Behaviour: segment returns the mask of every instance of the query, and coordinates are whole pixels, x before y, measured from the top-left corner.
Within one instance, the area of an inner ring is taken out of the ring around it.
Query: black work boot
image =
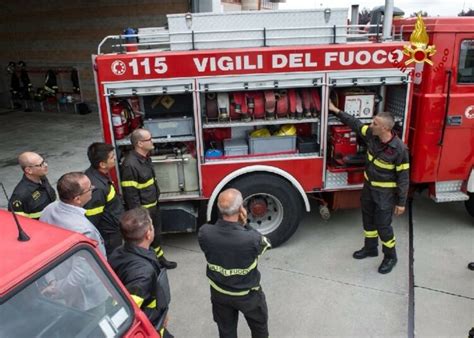
[[[158,260],[161,266],[169,270],[174,269],[177,267],[177,263],[172,261],[168,261],[164,256],[161,256]]]
[[[378,255],[378,249],[376,248],[371,248],[369,249],[364,246],[363,248],[353,253],[353,258],[358,259],[363,259],[367,257],[377,257]]]
[[[467,269],[474,270],[474,262],[470,262],[472,263],[469,263],[467,267],[469,268]]]
[[[397,262],[397,257],[385,256],[381,264],[378,269],[378,272],[382,274],[386,274],[392,271],[393,267],[395,266]]]

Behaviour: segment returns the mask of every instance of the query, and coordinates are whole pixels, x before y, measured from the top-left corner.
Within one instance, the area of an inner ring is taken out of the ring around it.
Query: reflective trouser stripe
[[[378,231],[376,230],[370,231],[366,231],[364,230],[365,237],[368,238],[377,238],[378,236]]]
[[[155,253],[158,258],[164,255],[164,253],[161,247],[159,245],[158,247],[154,249]]]
[[[165,327],[161,328],[159,332],[161,337],[163,338],[164,336],[164,332],[165,328],[163,328]]]
[[[233,269],[226,269],[220,266],[208,263],[208,268],[212,271],[218,272],[219,273],[226,277],[230,276],[241,275],[246,275],[251,271],[257,267],[257,263],[258,261],[256,258],[254,261],[249,267],[241,269],[237,268]]]
[[[396,167],[396,171],[408,170],[410,167],[409,163],[405,163],[401,164],[397,166]]]
[[[387,248],[391,248],[395,247],[396,241],[395,242],[395,237],[392,238],[392,239],[386,242],[383,242],[382,240],[383,245],[387,247]]]
[[[115,197],[116,193],[115,189],[113,185],[110,185],[110,190],[106,198],[106,201],[109,202]]]
[[[41,214],[41,212],[31,213],[19,212],[15,212],[15,214],[30,218],[40,218]]]
[[[105,206],[102,206],[91,209],[86,209],[86,211],[85,215],[88,216],[92,216],[97,215],[101,213],[103,213]]]
[[[373,186],[375,187],[390,188],[395,188],[397,187],[397,183],[395,182],[387,182],[371,181],[369,180],[367,175],[365,171],[364,174],[364,176],[367,181]]]
[[[155,202],[148,204],[142,205],[142,207],[147,208],[151,208],[157,205],[158,203],[158,201],[155,201]]]
[[[155,298],[151,303],[146,306],[148,308],[156,308],[157,303]]]
[[[218,286],[210,279],[208,279],[210,284],[212,288],[221,293],[224,294],[232,296],[244,296],[250,293],[250,291],[255,290],[255,291],[260,289],[260,286],[255,287],[248,290],[241,291],[237,292],[228,291],[223,289]]]
[[[134,301],[140,308],[143,303],[144,301],[144,299],[136,295],[132,294],[131,295],[131,296]]]
[[[133,187],[137,189],[144,189],[154,184],[155,179],[153,178],[150,179],[144,183],[139,183],[136,181],[122,181],[121,184],[122,187]]]

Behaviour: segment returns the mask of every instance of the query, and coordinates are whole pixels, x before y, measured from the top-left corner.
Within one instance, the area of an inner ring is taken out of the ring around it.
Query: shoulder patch
[[[20,208],[22,206],[22,202],[20,200],[16,200],[12,202],[13,207],[18,208]]]

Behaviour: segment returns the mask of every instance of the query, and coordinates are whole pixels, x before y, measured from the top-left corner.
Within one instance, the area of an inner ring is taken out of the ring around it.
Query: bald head
[[[43,160],[43,158],[38,154],[34,152],[22,152],[18,157],[18,162],[21,167],[23,170],[28,167],[40,164]]]
[[[134,147],[137,146],[139,141],[142,141],[151,137],[150,133],[148,130],[141,128],[137,129],[135,129],[132,133],[130,138],[131,142]]]
[[[231,188],[227,189],[220,193],[217,204],[220,212],[223,216],[233,216],[238,215],[240,211],[240,207],[242,206],[243,202],[242,194],[236,189]]]
[[[395,124],[395,122],[393,116],[388,112],[381,112],[377,114],[376,117],[378,117],[386,129],[387,128],[388,130],[392,130]]]

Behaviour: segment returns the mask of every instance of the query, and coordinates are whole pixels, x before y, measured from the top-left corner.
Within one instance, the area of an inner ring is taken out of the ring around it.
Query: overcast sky
[[[409,16],[411,13],[421,11],[419,10],[426,11],[431,16],[456,16],[462,10],[474,9],[474,0],[394,0],[395,6],[399,8],[405,12],[405,16]],[[279,9],[296,9],[319,8],[324,8],[328,7],[335,8],[349,8],[353,4],[358,4],[360,9],[364,8],[372,9],[372,8],[380,5],[384,5],[384,0],[375,1],[371,0],[355,0],[351,1],[343,0],[286,0],[286,3],[279,3]]]

